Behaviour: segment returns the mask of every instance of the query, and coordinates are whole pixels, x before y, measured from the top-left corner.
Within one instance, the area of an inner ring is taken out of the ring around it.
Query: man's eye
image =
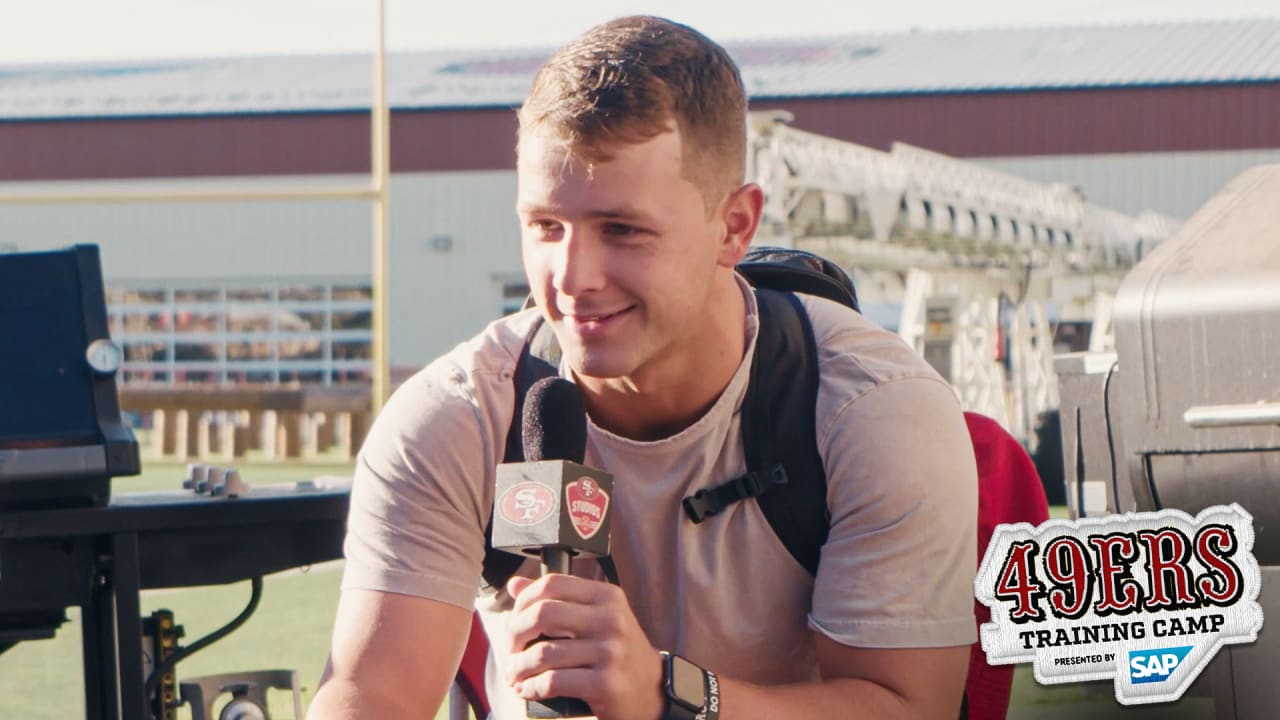
[[[629,225],[618,223],[607,223],[604,228],[605,233],[611,236],[620,237],[624,237],[638,233],[638,229]]]
[[[550,220],[531,220],[528,224],[529,228],[543,234],[552,234],[558,232],[560,228],[560,223]]]

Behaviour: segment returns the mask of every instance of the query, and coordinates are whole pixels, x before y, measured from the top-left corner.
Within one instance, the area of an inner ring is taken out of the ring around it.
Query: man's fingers
[[[594,604],[607,599],[616,588],[608,583],[563,574],[554,573],[534,579],[516,576],[509,580],[506,588],[508,593],[514,600],[513,611],[518,612],[541,599],[552,599],[584,604]]]
[[[521,652],[532,642],[540,637],[567,638],[581,638],[593,636],[600,622],[597,618],[600,614],[599,608],[558,600],[539,600],[533,605],[508,616],[508,629],[511,635],[510,653]]]
[[[558,697],[571,697],[581,699],[589,704],[598,697],[601,687],[601,673],[597,670],[585,668],[566,668],[546,671],[535,676],[516,682],[514,686],[517,695],[526,700],[541,700]]]
[[[519,598],[523,591],[535,582],[536,578],[531,578],[520,576],[513,576],[508,581],[506,585],[506,592],[514,599]]]
[[[550,670],[576,668],[589,668],[598,664],[603,659],[604,653],[597,642],[571,639],[548,639],[535,642],[522,651],[514,654],[509,664],[509,683],[514,684]]]

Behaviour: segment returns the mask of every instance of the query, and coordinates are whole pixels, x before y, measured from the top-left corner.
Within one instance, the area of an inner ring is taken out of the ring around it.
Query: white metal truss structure
[[[1064,185],[1038,183],[916,147],[896,143],[888,153],[790,128],[786,112],[752,114],[747,175],[765,189],[765,205],[758,242],[812,250],[841,264],[854,274],[862,302],[901,304],[898,333],[950,379],[965,408],[992,416],[1034,450],[1036,424],[1042,413],[1057,406],[1057,385],[1052,368],[1054,334],[1048,318],[1051,303],[1061,318],[1092,322],[1091,348],[1109,345],[1110,295],[1125,271],[1177,226],[1172,219],[1149,212],[1135,218],[1087,203],[1080,190]]]

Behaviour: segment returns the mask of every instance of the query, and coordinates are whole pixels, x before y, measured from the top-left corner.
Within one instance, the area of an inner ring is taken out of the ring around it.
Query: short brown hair
[[[649,15],[619,18],[593,28],[559,50],[537,73],[528,96],[518,113],[520,137],[545,129],[560,137],[571,152],[594,162],[608,160],[610,145],[643,142],[671,129],[678,129],[682,144],[683,176],[700,187],[710,213],[722,196],[742,183],[745,159],[747,103],[739,70],[723,48],[691,27]]]

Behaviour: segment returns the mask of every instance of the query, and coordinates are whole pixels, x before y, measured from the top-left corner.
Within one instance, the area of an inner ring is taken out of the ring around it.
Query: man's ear
[[[757,229],[761,217],[764,198],[762,189],[756,183],[746,183],[728,195],[723,204],[722,217],[724,229],[724,235],[721,242],[719,262],[722,266],[732,268],[740,261],[745,254]]]

